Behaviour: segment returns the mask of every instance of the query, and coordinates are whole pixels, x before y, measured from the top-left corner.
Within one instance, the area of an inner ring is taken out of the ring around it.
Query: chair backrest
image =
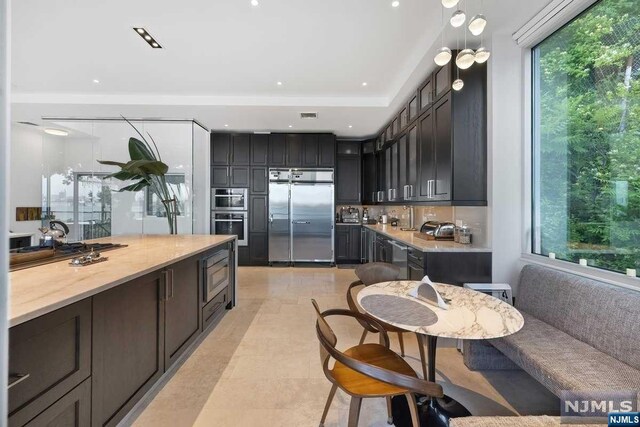
[[[320,341],[320,358],[323,370],[328,377],[328,366],[330,355],[323,344],[321,337],[332,346],[335,348],[337,341],[337,337],[330,326],[322,315],[316,301],[312,298],[312,303],[316,312],[317,320],[317,331]]]
[[[443,392],[442,387],[438,384],[427,381],[416,377],[412,377],[355,359],[344,354],[336,348],[337,338],[330,326],[326,321],[325,316],[334,314],[350,316],[353,317],[358,315],[342,309],[329,310],[323,313],[320,310],[315,300],[312,299],[312,303],[316,312],[317,318],[316,329],[320,343],[320,353],[324,371],[328,379],[335,381],[331,377],[328,368],[328,362],[330,357],[359,373],[380,381],[415,392],[424,394],[435,397],[443,397]],[[384,334],[386,346],[388,349],[388,339]]]
[[[371,262],[373,263],[362,264],[355,269],[355,273],[365,286],[377,283],[397,280],[401,272],[399,267],[392,264],[380,262]]]

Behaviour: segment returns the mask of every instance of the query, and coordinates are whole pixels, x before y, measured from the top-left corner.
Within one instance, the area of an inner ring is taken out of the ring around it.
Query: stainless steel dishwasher
[[[392,247],[392,263],[400,268],[400,273],[399,280],[406,280],[408,277],[408,262],[407,253],[408,247],[393,240],[389,240],[389,243]]]

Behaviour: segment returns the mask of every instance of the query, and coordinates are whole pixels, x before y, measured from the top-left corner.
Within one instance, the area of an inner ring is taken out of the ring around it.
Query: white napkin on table
[[[419,299],[437,306],[445,310],[448,310],[448,305],[437,291],[433,283],[426,274],[419,284],[408,292],[408,295],[413,297]]]

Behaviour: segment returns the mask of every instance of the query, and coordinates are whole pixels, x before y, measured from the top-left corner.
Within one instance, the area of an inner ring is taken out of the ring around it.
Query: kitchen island
[[[118,243],[128,246],[102,253],[109,260],[86,266],[71,266],[67,260],[17,271],[10,273],[11,293],[10,307],[9,390],[9,425],[117,425],[135,405],[171,368],[207,327],[216,323],[235,302],[237,236],[189,235],[136,235],[106,238],[92,241]]]

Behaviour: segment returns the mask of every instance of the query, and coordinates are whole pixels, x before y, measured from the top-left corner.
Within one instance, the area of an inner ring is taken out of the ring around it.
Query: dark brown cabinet
[[[452,162],[452,117],[451,92],[439,100],[433,108],[434,120],[434,150],[433,155],[435,167],[431,174],[432,182],[432,198],[436,200],[451,200]]]
[[[361,159],[359,155],[338,155],[337,158],[335,174],[335,184],[336,204],[359,204],[361,201]]]
[[[54,427],[83,427],[91,425],[91,380],[87,379],[74,389],[26,424],[25,427],[39,427],[43,426]],[[10,420],[9,424],[12,425]]]
[[[241,188],[248,188],[250,184],[249,167],[241,166],[232,166],[229,168],[230,172],[230,187]]]
[[[419,111],[422,112],[428,108],[432,106],[434,99],[434,88],[432,82],[432,78],[433,77],[429,76],[419,89],[420,103],[420,107]]]
[[[337,263],[360,262],[361,254],[361,239],[362,227],[359,225],[337,225],[335,233],[335,258]]]
[[[250,261],[250,265],[255,266],[261,266],[268,265],[269,260],[268,255],[268,233],[250,233],[250,248],[249,253]]]
[[[112,426],[117,424],[160,377],[164,371],[164,305],[162,301],[165,282],[161,271],[157,271],[96,295],[93,301],[92,408],[92,426]]]
[[[92,323],[91,300],[87,299],[9,329],[9,376],[8,409],[10,426],[21,426],[28,422],[76,387],[91,375],[91,345]]]
[[[230,156],[229,163],[232,165],[249,165],[251,162],[251,134],[231,134],[230,152]]]
[[[230,183],[229,170],[229,166],[211,166],[211,188],[222,188],[229,187]]]
[[[166,269],[165,278],[166,286],[165,295],[165,349],[164,360],[165,370],[169,368],[184,351],[197,337],[200,329],[201,297],[198,272],[199,266],[199,257],[193,257],[172,265]]]
[[[318,134],[302,134],[302,167],[318,167],[319,159],[319,155],[318,148],[319,150],[318,138]]]
[[[451,90],[451,86],[453,82],[453,72],[456,67],[452,67],[452,61],[447,64],[439,68],[433,73],[434,89],[434,101],[438,100],[444,95]]]
[[[268,166],[269,141],[269,135],[265,134],[252,134],[251,137],[251,164],[255,166]]]
[[[418,127],[420,139],[420,166],[419,199],[428,202],[431,198],[433,171],[435,168],[434,154],[435,148],[433,128],[433,110],[430,109],[418,118]]]
[[[377,160],[375,152],[375,141],[368,141],[363,144],[362,165],[362,203],[367,204],[374,204],[377,200],[377,193],[378,189],[376,172],[377,166]]]
[[[249,224],[250,232],[267,232],[268,230],[267,218],[268,212],[268,207],[267,196],[259,195],[255,196],[250,196],[249,216],[250,216]]]
[[[222,165],[227,165],[229,164],[231,148],[231,134],[211,133],[211,166]]]
[[[300,134],[286,134],[286,157],[287,159],[286,166],[291,167],[301,167],[303,162],[303,136]]]
[[[331,168],[335,167],[336,145],[335,136],[332,134],[320,134],[318,138],[318,167],[327,168]]]
[[[287,143],[284,134],[271,134],[269,140],[269,158],[268,162],[269,166],[274,167],[285,167],[287,163]]]
[[[268,195],[268,169],[265,167],[252,167],[251,169],[250,190],[251,194]]]

